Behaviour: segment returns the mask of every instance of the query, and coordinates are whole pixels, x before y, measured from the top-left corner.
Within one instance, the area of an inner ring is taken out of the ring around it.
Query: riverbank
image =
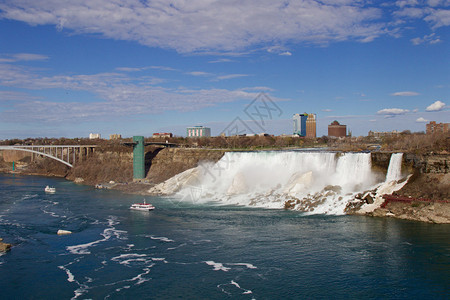
[[[158,148],[147,148],[146,153],[146,167],[147,175],[145,179],[138,181],[132,181],[132,152],[97,151],[96,155],[76,165],[73,169],[69,169],[63,165],[48,159],[43,159],[36,162],[23,162],[16,164],[16,172],[23,174],[64,177],[77,183],[90,185],[108,189],[113,189],[128,193],[147,195],[152,187],[167,180],[172,177],[196,166],[203,162],[215,163],[220,160],[226,151],[222,150],[216,150],[173,148],[162,149]],[[442,155],[412,156],[406,153],[403,164],[406,170],[414,173],[403,187],[394,193],[395,195],[438,200],[449,200],[450,178],[448,173],[449,155]],[[399,218],[425,222],[442,223],[450,223],[450,205],[444,204],[435,206],[431,205],[420,205],[405,203],[397,204],[389,204],[385,209],[378,208],[365,214],[371,216],[395,217]],[[389,164],[390,152],[373,154],[372,167],[383,177]],[[10,172],[11,165],[3,162],[0,171]],[[348,214],[362,214],[355,209],[347,211]],[[368,203],[368,199],[362,199],[361,204]],[[290,205],[286,208],[291,208],[296,205]]]

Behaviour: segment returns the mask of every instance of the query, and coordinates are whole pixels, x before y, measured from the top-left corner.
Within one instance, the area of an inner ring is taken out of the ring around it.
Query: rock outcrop
[[[12,245],[7,243],[3,243],[3,238],[0,238],[0,252],[4,252],[9,251],[12,246]]]
[[[158,184],[168,179],[189,169],[197,167],[202,162],[210,162],[215,163],[221,159],[225,152],[224,150],[209,150],[203,149],[181,148],[166,148],[159,151],[148,164],[149,168],[146,179],[153,184]]]
[[[435,223],[450,223],[450,203],[442,203],[437,201],[450,201],[450,155],[446,154],[429,154],[425,155],[405,154],[403,160],[403,165],[408,168],[412,174],[405,185],[399,189],[387,194],[392,194],[398,196],[409,197],[412,199],[423,199],[432,200],[428,202],[416,201],[401,203],[390,202],[383,208],[379,207],[384,201],[380,198],[370,205],[362,205],[361,209],[357,208],[364,201],[353,203],[348,212],[362,214],[366,214],[374,216],[392,217],[411,220]],[[381,154],[377,158],[378,162],[387,160]]]

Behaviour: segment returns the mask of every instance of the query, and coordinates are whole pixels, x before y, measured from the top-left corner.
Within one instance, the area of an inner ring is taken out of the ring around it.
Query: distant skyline
[[[315,113],[317,117],[317,136],[327,135],[327,127],[334,119],[345,125],[354,136],[367,135],[369,131],[424,131],[428,121],[450,122],[450,0],[401,0],[397,1],[327,0],[282,1],[266,0],[230,1],[196,0],[192,1],[96,0],[52,1],[48,0],[1,0],[0,5],[0,139],[36,137],[88,137],[90,133],[99,133],[104,137],[117,133],[125,137],[136,135],[151,136],[153,132],[170,132],[182,136],[186,136],[186,127],[200,125],[210,127],[213,137],[224,131],[266,132],[270,134],[293,134],[292,116],[296,113]]]

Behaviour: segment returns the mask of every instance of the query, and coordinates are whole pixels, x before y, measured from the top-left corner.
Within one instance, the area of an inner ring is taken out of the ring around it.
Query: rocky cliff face
[[[22,151],[2,150],[4,151],[0,151],[0,161],[2,160],[5,162],[11,162],[26,161],[30,161],[31,157],[31,154],[27,152]]]
[[[446,154],[432,154],[422,155],[406,154],[404,160],[406,163],[410,164],[417,170],[421,173],[445,174],[450,172],[450,155]]]
[[[93,184],[103,183],[111,181],[120,182],[127,182],[132,181],[133,167],[133,158],[131,152],[98,152],[83,161],[76,164],[69,172],[67,179],[81,181],[87,184]]]
[[[224,151],[176,148],[160,148],[148,147],[145,154],[146,168],[146,176],[144,183],[156,184],[164,181],[188,169],[196,167],[202,161],[217,161],[223,156]],[[133,155],[131,151],[128,152],[97,152],[87,160],[80,162],[69,172],[68,179],[82,181],[87,184],[92,184],[106,183],[111,181],[124,183],[133,181]]]
[[[400,190],[396,192],[396,194],[415,198],[423,198],[433,200],[450,200],[450,170],[449,166],[450,162],[450,155],[443,154],[425,155],[420,156],[411,154],[406,154],[404,157],[404,163],[413,167],[413,175],[405,186]]]
[[[160,183],[184,171],[197,166],[200,162],[205,161],[217,162],[224,155],[225,151],[221,150],[212,150],[176,148],[166,148],[157,152],[157,155],[152,158],[151,162],[147,160],[147,165],[149,169],[146,179],[151,183],[155,184]]]
[[[421,202],[401,203],[389,202],[385,208],[378,208],[373,213],[374,216],[387,216],[404,219],[435,223],[450,223],[450,203],[434,202],[435,201],[450,201],[450,174],[449,169],[450,155],[446,154],[429,154],[425,155],[405,154],[403,158],[403,166],[409,168],[409,173],[413,173],[406,184],[399,190],[393,193],[393,195],[402,196],[418,199],[422,199],[433,200],[428,202]]]

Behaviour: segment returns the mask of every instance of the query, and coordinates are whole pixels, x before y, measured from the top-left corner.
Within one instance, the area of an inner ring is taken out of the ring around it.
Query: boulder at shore
[[[70,234],[73,232],[66,230],[58,230],[57,233],[59,235],[65,235]]]
[[[4,240],[1,237],[0,239],[0,252],[5,252],[9,250],[10,250],[10,249],[12,245],[10,244],[1,242]]]

